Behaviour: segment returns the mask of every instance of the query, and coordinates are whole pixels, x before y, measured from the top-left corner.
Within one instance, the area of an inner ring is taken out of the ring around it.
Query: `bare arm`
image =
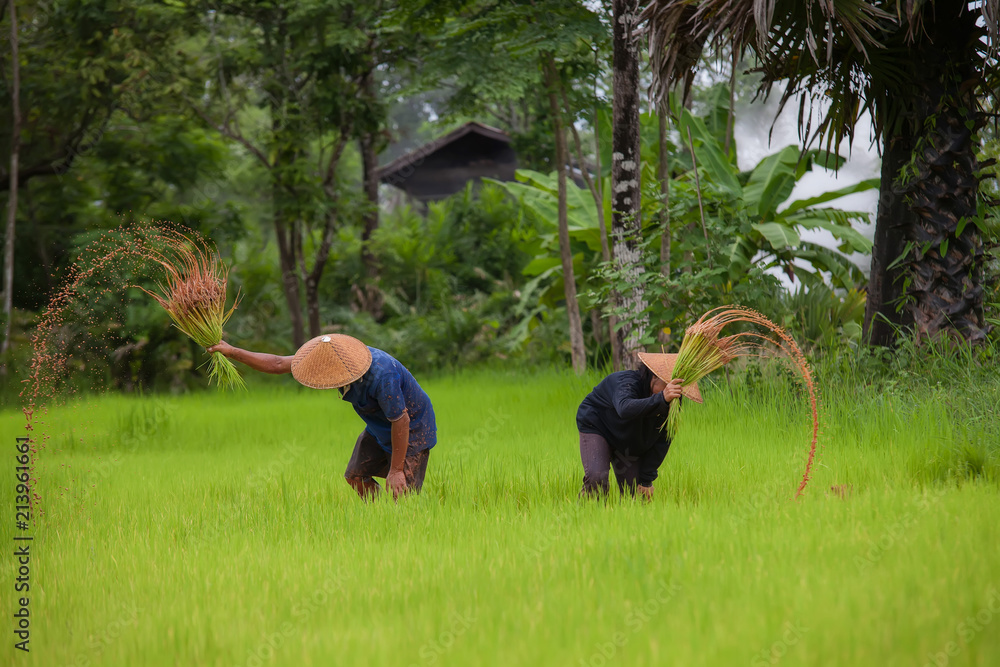
[[[273,374],[291,373],[291,363],[294,356],[281,356],[270,354],[254,352],[235,347],[223,341],[207,349],[208,353],[219,352],[229,358],[242,363],[257,371]]]
[[[392,450],[390,464],[390,470],[387,476],[387,482],[395,497],[406,490],[406,481],[403,466],[409,442],[409,428],[410,420],[408,414],[405,410],[400,418],[391,423],[391,434]]]

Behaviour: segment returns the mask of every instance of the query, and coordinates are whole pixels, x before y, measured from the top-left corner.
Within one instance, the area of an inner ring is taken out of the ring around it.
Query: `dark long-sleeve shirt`
[[[638,371],[622,371],[611,374],[599,383],[580,405],[577,415],[578,430],[583,433],[594,433],[602,436],[616,452],[628,457],[636,457],[640,462],[640,470],[637,483],[647,486],[657,477],[658,468],[666,454],[670,443],[661,427],[668,414],[669,406],[660,392],[652,395],[649,382]]]

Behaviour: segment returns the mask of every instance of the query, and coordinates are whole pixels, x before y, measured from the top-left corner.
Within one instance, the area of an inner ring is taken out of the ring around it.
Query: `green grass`
[[[31,654],[15,652],[9,628],[2,649],[5,664],[76,665],[679,665],[996,665],[1000,659],[1000,510],[994,417],[970,422],[948,407],[954,393],[931,385],[912,390],[837,384],[824,388],[824,449],[804,499],[791,500],[805,464],[810,428],[806,403],[774,377],[706,388],[706,404],[686,406],[684,422],[657,480],[655,501],[578,502],[581,472],[574,418],[578,403],[596,380],[546,372],[534,376],[481,373],[427,381],[440,428],[422,496],[363,504],[341,478],[361,422],[335,393],[297,389],[292,382],[239,395],[87,399],[46,416],[50,440],[38,467],[45,512],[33,530]],[[12,626],[12,508],[0,523],[3,613]],[[24,422],[19,412],[0,413],[8,454]],[[987,404],[1000,400],[1000,383],[969,391]],[[0,490],[4,508],[13,506],[13,483]],[[852,486],[846,499],[828,491],[840,483]]]

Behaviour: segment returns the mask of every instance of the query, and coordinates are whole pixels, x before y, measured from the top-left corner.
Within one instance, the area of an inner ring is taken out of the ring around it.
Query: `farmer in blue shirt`
[[[208,348],[209,353],[217,351],[258,371],[277,374],[290,372],[303,385],[319,389],[337,388],[342,398],[350,403],[366,425],[358,438],[345,474],[346,479],[363,499],[376,495],[381,489],[373,477],[384,477],[395,498],[410,490],[419,491],[422,487],[430,451],[436,443],[436,425],[434,412],[429,398],[406,368],[398,361],[383,351],[365,346],[361,341],[346,335],[330,334],[311,339],[292,356],[282,356],[246,351],[223,342]]]

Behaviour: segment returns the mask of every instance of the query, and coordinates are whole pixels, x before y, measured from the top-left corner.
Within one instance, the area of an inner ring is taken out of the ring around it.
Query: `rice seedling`
[[[816,449],[819,425],[816,389],[808,362],[794,339],[782,328],[757,311],[741,306],[716,308],[707,312],[685,331],[672,375],[683,379],[683,386],[693,384],[736,358],[760,353],[768,349],[776,349],[782,358],[787,359],[799,374],[808,392],[813,422],[812,439],[805,472],[796,494],[801,494],[809,480]],[[673,438],[678,429],[682,411],[679,400],[677,405],[672,407],[664,424],[668,437]],[[747,331],[720,338],[723,328],[741,322],[767,329],[767,334]]]
[[[230,309],[225,308],[228,268],[214,251],[181,236],[164,252],[157,253],[154,258],[164,268],[165,280],[159,286],[162,296],[144,289],[167,311],[175,326],[201,346],[206,348],[221,342],[224,325],[237,307],[238,295]],[[220,388],[245,388],[245,383],[232,362],[219,352],[213,352],[209,361],[208,373],[210,382],[214,379]]]
[[[743,667],[924,665],[959,637],[955,627],[971,614],[1000,607],[996,528],[1000,523],[1000,471],[959,483],[935,480],[935,463],[949,452],[965,414],[942,408],[940,389],[914,377],[893,392],[821,373],[812,362],[838,447],[830,451],[799,502],[789,502],[799,481],[802,436],[785,428],[789,414],[801,413],[802,394],[782,382],[762,387],[735,372],[730,385],[702,380],[704,403],[683,426],[684,447],[672,447],[660,471],[654,503],[611,494],[606,502],[577,502],[582,471],[573,416],[582,397],[605,376],[594,369],[579,378],[570,370],[471,370],[426,379],[442,433],[421,495],[363,503],[343,480],[343,468],[362,427],[350,407],[320,391],[304,391],[288,374],[246,377],[250,392],[81,396],[44,417],[53,439],[40,464],[41,515],[30,547],[42,566],[32,570],[32,651],[23,655],[9,641],[0,651],[0,663],[22,667],[100,665],[273,667],[283,665],[494,667],[513,665]],[[991,622],[946,663],[951,667],[987,667],[1000,652],[999,615]],[[982,382],[944,384],[957,404],[1000,399],[1000,380],[991,366],[977,376]],[[0,432],[12,434],[24,424],[20,412],[0,410]],[[18,532],[13,521],[0,522],[0,539],[9,546]],[[0,504],[15,506],[15,485],[2,484]],[[789,623],[809,630],[787,643]],[[845,484],[853,488],[844,498],[830,487]]]

